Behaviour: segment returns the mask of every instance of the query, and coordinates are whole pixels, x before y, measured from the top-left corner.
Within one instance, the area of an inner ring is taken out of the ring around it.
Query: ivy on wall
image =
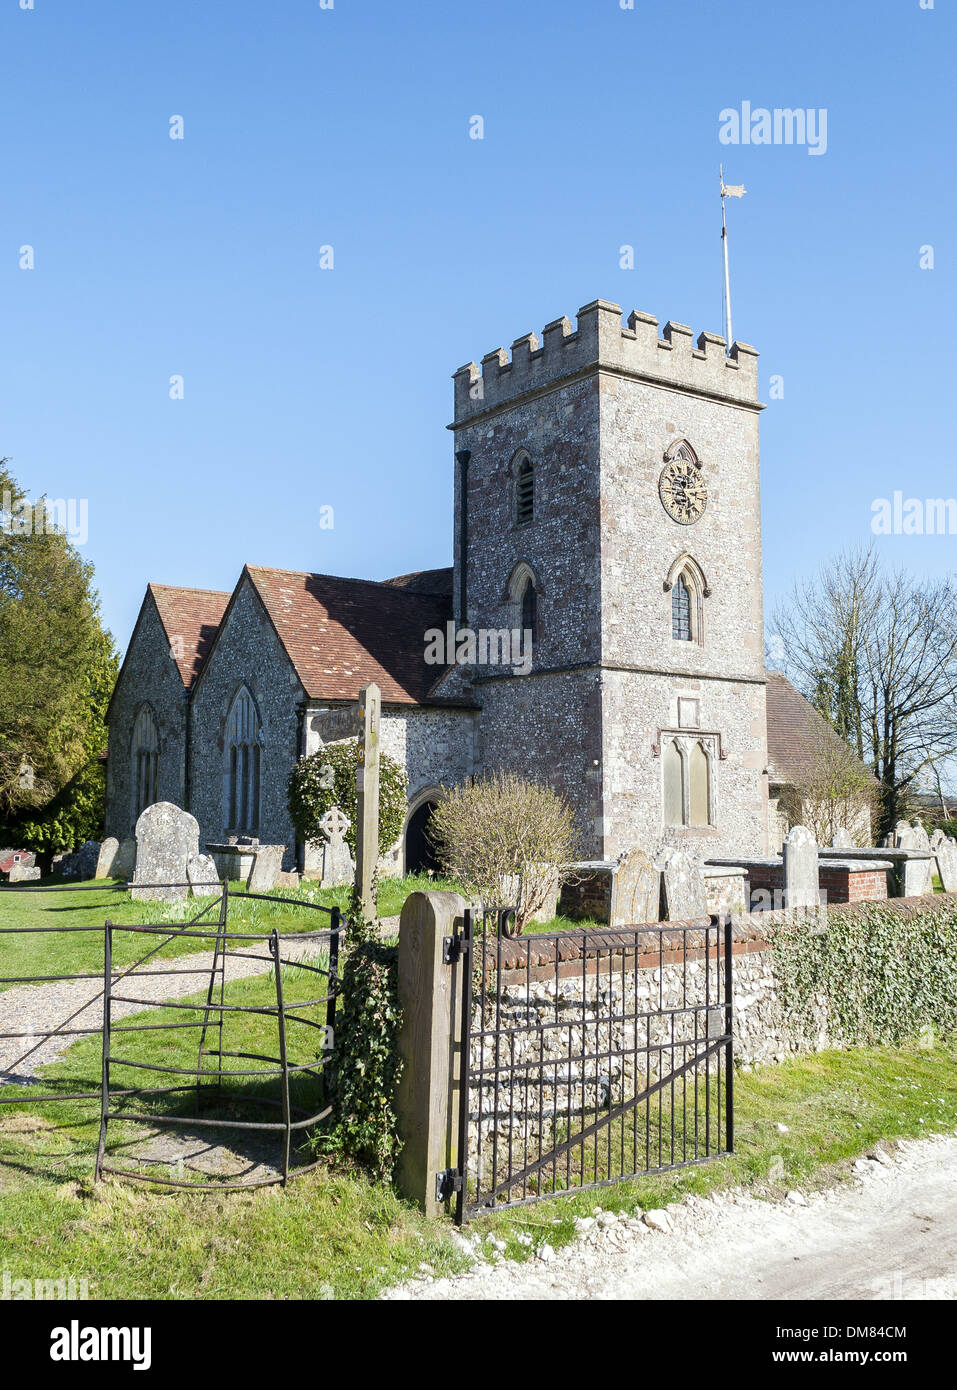
[[[354,857],[356,852],[357,795],[356,776],[359,766],[359,739],[329,745],[298,761],[290,776],[288,792],[290,816],[301,842],[321,841],[320,820],[333,806],[339,807],[352,822],[345,838]],[[389,755],[380,752],[379,797],[379,853],[383,854],[389,851],[402,834],[407,807],[406,797],[407,781],[404,767]]]
[[[780,999],[804,1035],[811,1037],[825,1008],[831,1040],[840,1045],[896,1045],[908,1039],[925,1039],[931,1046],[934,1038],[957,1034],[957,899],[947,899],[929,909],[908,910],[877,902],[829,912],[826,931],[798,919],[781,925],[769,935]]]
[[[397,1041],[401,1015],[398,1000],[398,949],[379,940],[374,923],[363,917],[361,901],[354,890],[348,917],[345,956],[336,1013],[332,1083],[337,1117],[335,1128],[322,1136],[322,1147],[328,1152],[366,1168],[377,1178],[391,1180],[399,1150],[395,1095],[401,1067]]]

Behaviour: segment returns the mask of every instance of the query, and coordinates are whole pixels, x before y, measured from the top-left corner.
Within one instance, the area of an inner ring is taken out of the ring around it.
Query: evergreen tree
[[[102,626],[91,564],[83,559],[54,520],[43,499],[33,505],[0,459],[0,792],[0,822],[5,825],[4,835],[41,851],[65,849],[101,833],[104,792],[102,754],[106,745],[105,714],[119,664],[111,636]]]

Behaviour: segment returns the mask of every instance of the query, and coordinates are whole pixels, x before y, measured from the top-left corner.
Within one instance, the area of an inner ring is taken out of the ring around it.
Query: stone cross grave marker
[[[334,806],[321,817],[319,825],[324,838],[320,888],[337,887],[352,882],[355,871],[351,853],[345,837],[351,826],[351,820],[338,806]]]

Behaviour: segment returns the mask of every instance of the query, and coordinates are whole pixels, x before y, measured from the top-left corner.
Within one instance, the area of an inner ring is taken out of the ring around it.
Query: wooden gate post
[[[356,885],[361,901],[363,914],[367,921],[374,921],[377,911],[373,896],[373,878],[378,860],[379,836],[379,796],[381,691],[375,683],[369,683],[361,690],[359,698],[359,760],[357,772]]]
[[[470,985],[470,971],[443,961],[443,943],[462,922],[466,901],[455,891],[413,892],[403,906],[399,933],[398,986],[402,1020],[399,1037],[402,1070],[396,1096],[399,1136],[403,1144],[398,1161],[397,1178],[400,1190],[430,1216],[443,1212],[446,1200],[436,1190],[440,1175],[457,1166],[458,1079],[461,1062],[459,1032],[462,988]]]

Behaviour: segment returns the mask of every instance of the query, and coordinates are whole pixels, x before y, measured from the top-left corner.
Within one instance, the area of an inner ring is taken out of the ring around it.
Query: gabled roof
[[[770,781],[775,784],[793,782],[814,765],[822,735],[840,745],[841,738],[780,671],[768,670],[766,691],[768,752],[773,774]]]
[[[387,585],[404,590],[409,593],[436,595],[451,599],[453,582],[453,567],[446,567],[411,573],[391,578],[381,582]]]
[[[149,583],[148,589],[153,598],[161,621],[170,643],[170,648],[184,686],[190,690],[198,675],[218,629],[230,597],[229,593]]]
[[[426,630],[444,625],[451,615],[450,599],[440,595],[419,593],[394,584],[246,565],[244,572],[255,588],[309,699],[351,701],[370,680],[378,683],[385,703],[423,704],[438,672],[424,661]]]

